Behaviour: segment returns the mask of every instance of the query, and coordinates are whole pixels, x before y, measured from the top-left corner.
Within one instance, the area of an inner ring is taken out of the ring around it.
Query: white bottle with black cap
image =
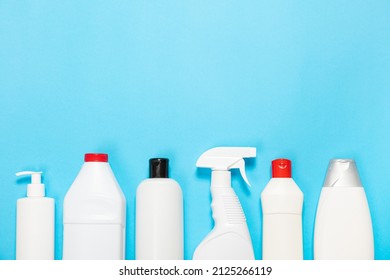
[[[142,181],[138,187],[136,194],[136,260],[183,260],[183,204],[182,191],[179,185],[175,180],[168,178],[168,159],[162,158],[154,158],[149,161],[150,178]]]
[[[27,197],[17,199],[16,247],[16,260],[54,260],[54,217],[55,207],[53,198],[45,197],[45,186],[41,182],[41,172],[24,171],[22,172],[16,173],[16,176],[31,176],[31,183],[27,185]]]

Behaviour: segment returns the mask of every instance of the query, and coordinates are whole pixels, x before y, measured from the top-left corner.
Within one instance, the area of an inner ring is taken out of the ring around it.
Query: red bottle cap
[[[86,155],[85,153],[84,161],[87,162],[108,162],[108,154],[98,153],[87,153]]]
[[[272,161],[272,177],[275,178],[291,178],[291,161],[287,159],[276,159]]]

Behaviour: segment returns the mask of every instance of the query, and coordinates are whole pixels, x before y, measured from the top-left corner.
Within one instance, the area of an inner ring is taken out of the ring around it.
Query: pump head
[[[247,178],[245,170],[245,163],[244,158],[252,158],[256,157],[256,148],[252,147],[216,147],[208,150],[201,155],[198,160],[196,164],[197,167],[210,168],[214,171],[228,171],[232,169],[239,169],[242,177],[246,183],[250,186],[250,184]]]
[[[27,184],[27,196],[30,197],[41,197],[45,196],[45,191],[44,184],[41,183],[41,176],[42,172],[26,171],[22,171],[24,172],[20,172],[16,173],[16,176],[20,177],[21,176],[31,175],[31,184]]]

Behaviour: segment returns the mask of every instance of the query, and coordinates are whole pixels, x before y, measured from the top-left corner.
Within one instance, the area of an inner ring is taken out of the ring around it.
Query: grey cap
[[[362,187],[362,186],[356,165],[354,160],[350,159],[332,159],[329,164],[327,173],[323,187]]]

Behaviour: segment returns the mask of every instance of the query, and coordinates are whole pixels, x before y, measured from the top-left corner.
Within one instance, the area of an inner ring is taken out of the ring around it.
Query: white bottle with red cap
[[[261,195],[261,200],[263,215],[263,233],[262,256],[264,260],[303,260],[302,221],[303,193],[291,177],[291,161],[287,159],[277,159],[272,162],[272,178],[266,186]]]
[[[27,185],[27,197],[21,198],[17,200],[16,244],[16,260],[54,260],[54,220],[55,204],[53,198],[45,197],[45,186],[41,182],[41,172],[24,171],[15,174],[18,176],[31,176],[31,183]]]
[[[78,175],[65,196],[63,210],[63,221],[64,225],[63,240],[63,259],[68,260],[120,260],[125,258],[125,237],[126,203],[125,198],[121,189],[108,162],[108,154],[85,154],[85,161]]]
[[[183,230],[183,204],[182,191],[178,183],[174,180],[168,177],[168,159],[162,158],[154,158],[149,160],[149,170],[150,178],[143,180],[137,189],[136,196],[136,260],[183,260]]]

